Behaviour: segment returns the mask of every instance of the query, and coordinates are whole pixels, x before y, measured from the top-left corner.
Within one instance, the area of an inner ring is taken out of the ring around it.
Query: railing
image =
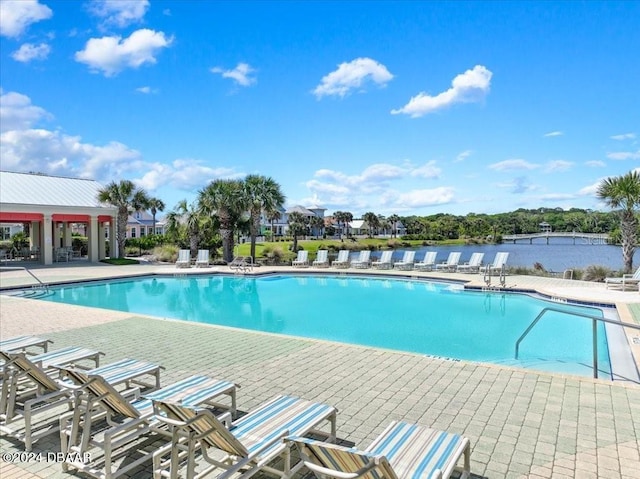
[[[229,264],[230,269],[234,270],[239,273],[240,272],[244,273],[248,271],[252,271],[254,266],[253,262],[253,258],[250,256],[236,256]]]
[[[0,267],[0,271],[5,270],[9,271],[14,270],[23,270],[25,271],[39,283],[39,285],[47,291],[49,290],[48,285],[49,284],[44,283],[31,272],[28,268],[19,266],[12,266],[8,267],[6,266],[2,266],[4,267]]]
[[[597,321],[600,321],[624,327],[640,330],[640,325],[617,321],[583,313],[568,311],[564,309],[549,307],[545,307],[532,322],[516,342],[515,351],[515,359],[518,359],[519,353],[519,347],[521,342],[542,317],[548,312],[556,312],[586,318],[592,320],[593,356],[593,372],[594,378],[598,378],[598,358],[597,335]]]

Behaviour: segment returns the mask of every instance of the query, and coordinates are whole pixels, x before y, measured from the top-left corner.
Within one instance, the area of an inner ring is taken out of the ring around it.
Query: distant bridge
[[[528,240],[532,245],[534,239],[538,239],[542,238],[546,239],[546,243],[549,244],[549,238],[573,238],[573,244],[576,244],[576,239],[582,240],[590,244],[608,244],[609,240],[609,235],[605,233],[560,232],[543,232],[541,233],[502,235],[503,241],[513,241],[514,245],[517,241],[524,240]]]

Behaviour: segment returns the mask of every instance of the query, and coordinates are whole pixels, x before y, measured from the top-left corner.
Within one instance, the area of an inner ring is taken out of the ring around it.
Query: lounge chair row
[[[331,406],[288,395],[278,395],[236,420],[236,393],[238,384],[198,374],[160,388],[161,365],[125,358],[105,366],[97,365],[102,353],[86,349],[71,358],[71,351],[46,351],[50,340],[23,336],[0,341],[0,358],[4,360],[2,367],[2,404],[0,426],[5,434],[23,441],[28,452],[34,441],[59,429],[63,471],[74,470],[94,477],[115,478],[133,471],[145,462],[152,461],[154,477],[200,477],[222,470],[218,477],[224,479],[236,473],[247,478],[262,470],[287,479],[305,466],[322,477],[350,478],[365,477],[409,478],[421,471],[420,478],[450,477],[463,455],[462,477],[468,477],[470,469],[470,444],[468,439],[456,434],[433,430],[419,425],[394,421],[367,449],[346,448],[335,444],[337,410]],[[43,422],[51,422],[52,417],[58,424],[58,428],[47,427],[41,435],[36,432]],[[298,448],[300,460],[292,464],[291,448]],[[60,415],[50,410],[64,406],[71,410]],[[144,382],[141,378],[151,375],[153,382]]]
[[[191,254],[190,250],[186,249],[180,249],[178,253],[178,258],[175,264],[177,268],[191,268]],[[209,250],[204,250],[200,249],[202,250],[198,250],[197,255],[195,262],[195,267],[209,267],[210,254]]]
[[[319,250],[316,259],[310,265],[315,267],[358,268],[391,269],[408,270],[476,273],[487,269],[492,272],[501,270],[506,264],[509,254],[508,252],[498,252],[492,264],[483,265],[484,253],[478,252],[473,253],[468,263],[460,264],[461,252],[450,252],[446,261],[436,264],[437,251],[426,252],[421,261],[416,261],[416,251],[404,251],[402,259],[396,262],[392,261],[393,250],[384,250],[379,259],[371,262],[369,250],[361,250],[357,258],[350,260],[350,253],[347,249],[339,251],[337,259],[330,263],[327,250]],[[308,250],[299,250],[296,258],[291,264],[295,267],[309,267]]]
[[[632,274],[625,274],[621,277],[609,277],[605,278],[606,289],[613,288],[618,288],[624,291],[629,287],[636,289],[640,289],[640,267]]]

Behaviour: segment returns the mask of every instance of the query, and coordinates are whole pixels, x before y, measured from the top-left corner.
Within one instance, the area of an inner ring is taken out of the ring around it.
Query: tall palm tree
[[[388,217],[388,221],[391,223],[392,227],[392,235],[393,237],[397,237],[397,224],[400,219],[400,218],[397,214],[393,214]]]
[[[161,199],[154,197],[149,199],[148,209],[149,208],[152,214],[153,222],[153,226],[152,230],[154,235],[156,234],[156,214],[158,211],[162,212],[165,208],[165,203]]]
[[[292,248],[294,252],[297,252],[297,236],[303,232],[307,224],[308,218],[301,213],[294,211],[288,215],[288,222],[289,228],[293,237],[293,246]]]
[[[240,180],[231,180],[219,179],[212,182],[199,192],[198,200],[200,207],[204,213],[218,218],[222,243],[223,255],[224,261],[229,262],[233,261],[234,238],[234,233],[237,225],[248,206],[245,193],[244,182]]]
[[[118,258],[124,258],[125,254],[126,229],[128,217],[133,211],[147,209],[149,204],[149,198],[146,192],[142,189],[138,188],[129,180],[120,180],[119,184],[114,181],[98,191],[98,201],[104,203],[108,203],[118,208],[117,219],[116,239],[118,252]]]
[[[334,217],[338,223],[338,224],[342,224],[344,226],[343,230],[345,236],[348,236],[348,225],[353,219],[353,215],[349,212],[337,211],[334,213]]]
[[[618,177],[612,177],[604,179],[599,185],[596,193],[598,198],[604,201],[607,205],[613,209],[619,209],[620,222],[621,226],[621,240],[624,269],[624,273],[631,273],[633,266],[633,259],[636,243],[636,236],[638,225],[638,221],[636,215],[636,211],[640,206],[640,173],[636,170]]]
[[[168,231],[177,236],[181,236],[180,232],[183,228],[188,239],[192,257],[196,257],[202,233],[206,219],[195,204],[188,205],[186,200],[181,200],[176,206],[173,211],[169,212],[167,216],[167,225]]]
[[[256,239],[258,235],[260,227],[260,219],[262,211],[272,211],[283,206],[285,197],[281,190],[280,185],[270,177],[266,177],[261,175],[248,175],[244,181],[245,193],[249,205],[250,221],[249,229],[251,245],[250,248],[250,254],[255,263]]]
[[[309,218],[309,225],[314,231],[317,239],[320,234],[322,234],[322,231],[324,227],[324,219],[318,216],[314,216]]]
[[[380,221],[378,217],[374,212],[368,212],[363,215],[363,220],[367,223],[368,227],[369,237],[372,238],[375,229],[377,233],[377,230],[380,226]]]

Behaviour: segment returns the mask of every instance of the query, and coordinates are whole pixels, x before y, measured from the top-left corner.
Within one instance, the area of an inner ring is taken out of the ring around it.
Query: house
[[[552,227],[550,224],[546,222],[543,222],[539,224],[540,232],[543,233],[548,233],[552,232]]]
[[[320,206],[315,206],[305,207],[298,204],[287,209],[282,208],[279,210],[280,216],[272,222],[268,220],[268,215],[263,212],[261,216],[261,231],[263,235],[270,235],[273,227],[273,234],[275,237],[282,236],[289,234],[289,215],[294,212],[299,213],[308,218],[318,217],[324,219],[324,213],[327,209]],[[309,233],[314,236],[320,236],[324,231],[324,226],[320,226],[310,227]]]
[[[146,211],[143,210],[137,211],[128,216],[126,235],[127,238],[137,238],[155,234],[161,235],[166,233],[166,221],[163,219],[158,219],[156,216],[155,229],[155,233],[153,229],[153,215]]]
[[[56,251],[62,248],[70,248],[72,244],[72,231],[75,225],[84,224],[88,243],[88,250],[87,254],[89,261],[96,262],[106,257],[106,235],[115,238],[117,208],[98,202],[98,192],[103,186],[94,180],[51,176],[40,174],[0,171],[0,225],[22,224],[29,237],[29,249],[33,255],[29,257],[46,265],[53,263]],[[112,256],[117,254],[117,244],[110,244]]]

